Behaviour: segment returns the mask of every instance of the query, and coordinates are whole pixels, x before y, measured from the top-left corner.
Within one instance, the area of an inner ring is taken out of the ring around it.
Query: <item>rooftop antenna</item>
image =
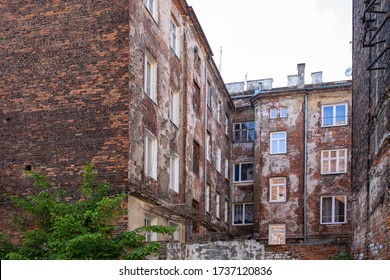
[[[221,70],[222,58],[222,47],[221,45],[220,52],[220,59],[219,66],[218,69],[219,67],[219,71],[221,74]]]

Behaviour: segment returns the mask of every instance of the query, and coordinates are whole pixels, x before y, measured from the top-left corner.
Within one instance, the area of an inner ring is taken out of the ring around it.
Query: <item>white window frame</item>
[[[170,178],[169,185],[170,189],[178,193],[179,193],[179,158],[177,154],[174,154],[170,159]]]
[[[280,118],[287,118],[287,107],[281,107],[280,110]]]
[[[270,119],[276,119],[277,117],[277,109],[275,108],[270,108],[270,112],[269,115]]]
[[[154,179],[157,179],[157,139],[150,131],[146,130],[145,135],[145,139],[144,160],[144,171],[145,175],[150,177]]]
[[[216,199],[215,197],[216,205],[215,212],[216,218],[220,219],[220,194],[218,193],[216,193]]]
[[[331,150],[322,150],[321,153],[321,174],[332,174],[347,173],[348,163],[347,165],[348,154],[348,150],[346,149],[333,149]],[[333,173],[331,170],[331,165],[332,161],[335,161],[336,167],[336,169]],[[325,162],[327,162],[328,169],[326,172],[324,169]],[[341,151],[344,151],[344,157],[339,156]],[[336,152],[336,156],[334,157],[331,156],[332,152]],[[323,154],[327,152],[330,155],[327,157],[323,156],[325,155]],[[344,165],[343,166],[342,161],[344,161]],[[341,171],[343,167],[344,171]]]
[[[173,124],[177,127],[179,127],[180,121],[180,96],[179,92],[173,91],[171,91],[170,110],[170,118]]]
[[[228,135],[229,129],[229,117],[226,113],[225,116],[225,135],[229,136]]]
[[[281,245],[286,244],[286,225],[284,224],[270,224],[269,227],[269,239],[268,241],[269,245]],[[276,238],[281,235],[283,238]]]
[[[220,148],[217,148],[216,153],[216,169],[218,173],[221,173],[221,162],[222,152]]]
[[[270,197],[270,202],[286,202],[286,178],[284,177],[274,177],[269,179],[269,183],[270,189],[269,187]],[[276,189],[277,200],[272,198],[273,191],[272,191],[275,187]],[[281,180],[279,179],[283,179],[283,182],[281,183],[275,183],[274,179],[275,180]],[[282,188],[282,192],[280,192],[280,188]],[[281,195],[281,193],[283,194],[285,195]]]
[[[156,225],[157,220],[155,217],[148,214],[145,214],[144,219],[144,226],[149,226]],[[146,242],[157,241],[157,233],[153,232],[144,231],[145,240]]]
[[[251,121],[247,122],[235,123],[233,124],[234,138],[234,143],[247,143],[254,142],[255,127],[255,123],[254,121]],[[243,141],[242,133],[245,132],[246,136],[246,139]],[[237,132],[239,132],[239,141],[237,141],[236,136]],[[250,139],[250,135],[253,134],[253,139]],[[253,124],[253,130],[251,127],[250,129],[250,124]],[[244,123],[246,127],[246,128],[242,129]],[[239,126],[239,128],[238,129],[235,127]]]
[[[180,39],[179,41],[180,35],[180,29],[179,25],[175,19],[173,18],[171,18],[170,27],[170,46],[177,56],[180,57]]]
[[[156,0],[144,0],[144,3],[147,9],[152,16],[155,21],[157,22],[157,13],[158,7],[157,9],[158,1]]]
[[[340,104],[322,105],[322,127],[345,126],[348,125],[348,104],[346,103],[342,103]],[[336,114],[336,108],[339,106],[344,106],[345,108],[345,116],[339,116],[344,118],[344,121],[341,123],[337,123],[337,122],[336,118],[338,117]],[[326,125],[325,120],[325,116],[324,112],[325,108],[330,108],[328,107],[332,107],[332,122],[333,123]]]
[[[225,159],[225,164],[224,162],[225,168],[224,172],[225,171],[224,175],[226,180],[229,180],[229,160],[227,159]]]
[[[320,209],[320,224],[343,224],[347,223],[347,196],[343,194],[339,195],[337,195],[321,196]],[[344,199],[344,221],[340,222],[337,222],[335,221],[336,197],[343,197]],[[330,222],[323,222],[323,199],[325,198],[332,198],[332,207],[331,211],[332,211],[331,215],[332,221]]]
[[[156,103],[157,103],[157,63],[156,59],[152,56],[150,52],[146,50],[145,53],[144,77],[144,93]]]
[[[211,134],[208,132],[207,131],[206,138],[206,158],[210,163],[211,161],[211,154],[212,150],[211,143]]]
[[[254,217],[253,212],[253,203],[234,203],[232,209],[232,224],[233,226],[246,225],[252,225],[253,223],[253,215]],[[234,222],[235,218],[235,206],[239,206],[240,204],[242,207],[242,216],[243,218],[241,223],[236,223]],[[252,205],[252,222],[250,223],[246,223],[245,221],[246,207],[248,205]]]
[[[217,121],[220,125],[221,124],[222,114],[222,105],[221,101],[218,101],[217,104]]]
[[[207,185],[205,191],[205,211],[208,213],[210,213],[210,207],[211,191],[211,186],[209,185]]]
[[[180,241],[180,225],[174,222],[170,221],[169,223],[169,227],[173,227],[177,230],[170,235],[171,236],[171,240],[178,241]]]
[[[254,162],[241,162],[243,163],[238,163],[234,164],[234,168],[233,181],[235,183],[242,183],[253,182],[254,180],[255,179],[247,180],[242,180],[241,175],[242,169],[242,165],[247,164],[252,164],[253,168],[252,173],[253,171],[252,177],[254,177]],[[239,165],[239,180],[236,180],[236,166]]]
[[[287,133],[284,131],[280,131],[278,132],[274,132],[270,133],[270,154],[286,154],[287,152]],[[273,145],[273,141],[277,143],[277,150],[275,151],[272,150]],[[280,145],[283,140],[285,143],[285,150],[282,150]],[[282,134],[285,136],[283,137],[277,137],[277,134]]]

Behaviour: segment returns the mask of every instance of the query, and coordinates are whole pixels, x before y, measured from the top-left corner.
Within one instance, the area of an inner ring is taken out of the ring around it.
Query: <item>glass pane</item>
[[[322,173],[329,173],[329,162],[328,160],[324,160],[322,166]]]
[[[277,188],[275,187],[271,187],[271,199],[272,201],[276,201],[278,199],[277,194]]]
[[[332,221],[332,197],[326,197],[322,198],[322,223],[331,223]]]
[[[281,153],[285,153],[286,151],[286,140],[282,140],[280,141],[279,142],[279,152]]]
[[[323,126],[329,126],[333,125],[333,106],[326,106],[328,107],[323,107]]]
[[[249,132],[248,130],[248,139],[249,137],[248,141],[253,142],[254,140],[254,130],[250,130]]]
[[[248,139],[247,132],[246,130],[242,131],[241,132],[241,142],[247,142],[248,141],[247,137]]]
[[[332,158],[336,158],[337,156],[337,151],[336,150],[332,150],[331,152],[330,150],[330,157]]]
[[[234,127],[235,130],[240,130],[240,124],[235,124]]]
[[[329,156],[329,151],[323,151],[322,154],[323,159],[324,158],[328,158]]]
[[[280,113],[280,117],[283,118],[287,116],[287,108],[283,107],[282,109],[281,107]]]
[[[333,222],[345,222],[345,196],[335,196],[335,221]]]
[[[339,125],[346,124],[346,105],[337,105],[336,108],[336,124]]]
[[[241,142],[240,141],[240,131],[236,131],[235,134],[235,138],[234,139],[236,140],[233,140],[237,143]]]
[[[243,222],[243,205],[234,205],[234,224],[242,224]]]
[[[331,161],[330,159],[330,173],[334,173],[337,172],[337,161],[336,159],[332,159]]]
[[[240,176],[240,171],[239,173],[240,168],[238,164],[235,165],[234,176],[234,181],[240,181],[239,174]]]
[[[249,223],[253,223],[253,205],[251,204],[246,204],[245,207],[245,223],[247,224]]]
[[[340,159],[339,162],[339,170],[337,171],[341,172],[345,172],[346,171],[345,168],[345,161],[344,159]]]
[[[254,122],[249,122],[248,125],[249,130],[250,129],[254,129]]]
[[[241,129],[247,129],[247,124],[246,123],[242,123],[241,125]]]
[[[246,164],[242,164],[241,167],[241,181],[253,180],[253,163],[248,163]]]
[[[339,157],[345,157],[345,150],[339,150]]]
[[[285,200],[285,190],[284,186],[280,186],[279,189],[279,195],[278,200],[283,201]]]

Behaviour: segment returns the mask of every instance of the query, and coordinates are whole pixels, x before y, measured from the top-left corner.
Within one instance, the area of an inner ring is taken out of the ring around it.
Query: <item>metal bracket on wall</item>
[[[389,33],[387,32],[385,27],[386,23],[390,23],[390,11],[383,11],[379,10],[380,6],[380,0],[365,0],[365,8],[361,19],[363,24],[364,29],[363,40],[363,47],[378,47],[377,55],[373,58],[369,65],[367,69],[368,71],[375,70],[381,70],[386,68],[386,66],[376,66],[377,62],[381,59],[390,48],[390,42]],[[384,34],[385,38],[378,38],[380,34]]]

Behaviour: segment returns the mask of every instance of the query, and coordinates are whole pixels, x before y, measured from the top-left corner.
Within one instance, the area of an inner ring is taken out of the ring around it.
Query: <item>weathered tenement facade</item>
[[[268,79],[226,84],[235,104],[235,111],[233,120],[234,136],[233,153],[232,212],[233,218],[232,233],[251,235],[262,243],[271,245],[300,243],[311,244],[339,244],[347,249],[350,240],[351,190],[351,81],[322,83],[322,72],[312,73],[313,83],[304,85],[304,64],[298,64],[298,75],[288,76],[289,86],[282,88],[272,88],[272,79]],[[244,220],[238,219],[241,215],[245,216]]]
[[[390,94],[390,0],[372,0],[368,1],[354,0],[353,5],[353,134],[353,152],[352,156],[353,162],[352,177],[353,193],[352,216],[352,249],[353,257],[357,259],[390,259],[390,185],[389,168],[390,124],[389,120],[390,108],[389,98]]]
[[[30,192],[31,181],[24,175],[24,170],[31,170],[48,176],[55,186],[67,189],[70,197],[76,197],[84,164],[91,161],[99,171],[98,180],[105,180],[112,184],[114,193],[128,192],[128,215],[122,222],[123,229],[133,229],[140,226],[152,224],[173,225],[179,229],[173,236],[183,242],[199,238],[211,238],[213,233],[228,232],[229,212],[227,208],[230,204],[228,168],[231,155],[231,130],[229,125],[233,104],[212,58],[212,53],[192,8],[184,1],[123,0],[115,1],[53,1],[7,1],[0,4],[1,21],[0,48],[0,84],[1,116],[0,136],[1,166],[0,171],[1,193],[26,194]],[[12,212],[9,202],[1,195],[1,228],[5,230],[8,218]],[[147,239],[156,239],[154,235],[148,235]]]
[[[348,250],[352,225],[359,238],[355,238],[355,252],[361,239],[367,244],[371,234],[363,223],[351,222],[351,217],[370,218],[366,208],[351,213],[351,112],[351,83],[347,81],[323,83],[321,72],[312,73],[313,83],[304,85],[304,64],[298,64],[298,75],[288,76],[289,86],[281,88],[272,88],[272,78],[225,85],[213,60],[211,49],[193,10],[185,0],[122,0],[110,1],[66,0],[37,1],[28,0],[0,2],[0,193],[24,195],[31,193],[31,181],[25,174],[26,169],[46,175],[55,187],[67,189],[70,199],[76,199],[83,166],[90,161],[100,171],[96,180],[110,182],[114,193],[126,193],[127,215],[119,222],[122,230],[131,230],[140,226],[157,224],[174,226],[178,229],[169,239],[181,242],[173,244],[173,248],[183,248],[184,244],[192,243],[191,252],[198,252],[196,242],[209,243],[203,248],[231,248],[219,242],[232,239],[235,249],[248,246],[257,250],[256,256],[272,259],[309,259],[328,258],[342,249]],[[369,170],[375,186],[375,172],[387,172],[388,156],[380,146],[363,146],[361,164],[374,152],[377,159],[369,163],[382,168]],[[7,219],[16,213],[6,197],[0,195],[0,228],[6,233],[13,233]],[[372,121],[382,138],[373,138],[385,148],[388,119],[383,122]],[[355,187],[355,197],[368,203],[368,186]],[[378,98],[379,110],[375,116],[388,113],[388,99]],[[145,233],[147,240],[165,240],[169,238]],[[375,217],[383,217],[389,210],[384,205]],[[250,252],[225,254],[255,258]],[[366,169],[360,169],[356,178],[367,175]],[[374,83],[371,77],[361,83],[367,86]],[[353,70],[363,75],[375,75],[358,69]],[[356,135],[369,132],[364,126]],[[360,103],[356,106],[373,106],[365,101]],[[218,257],[218,250],[205,254]],[[365,144],[361,135],[356,145]],[[370,117],[362,113],[362,121]]]

